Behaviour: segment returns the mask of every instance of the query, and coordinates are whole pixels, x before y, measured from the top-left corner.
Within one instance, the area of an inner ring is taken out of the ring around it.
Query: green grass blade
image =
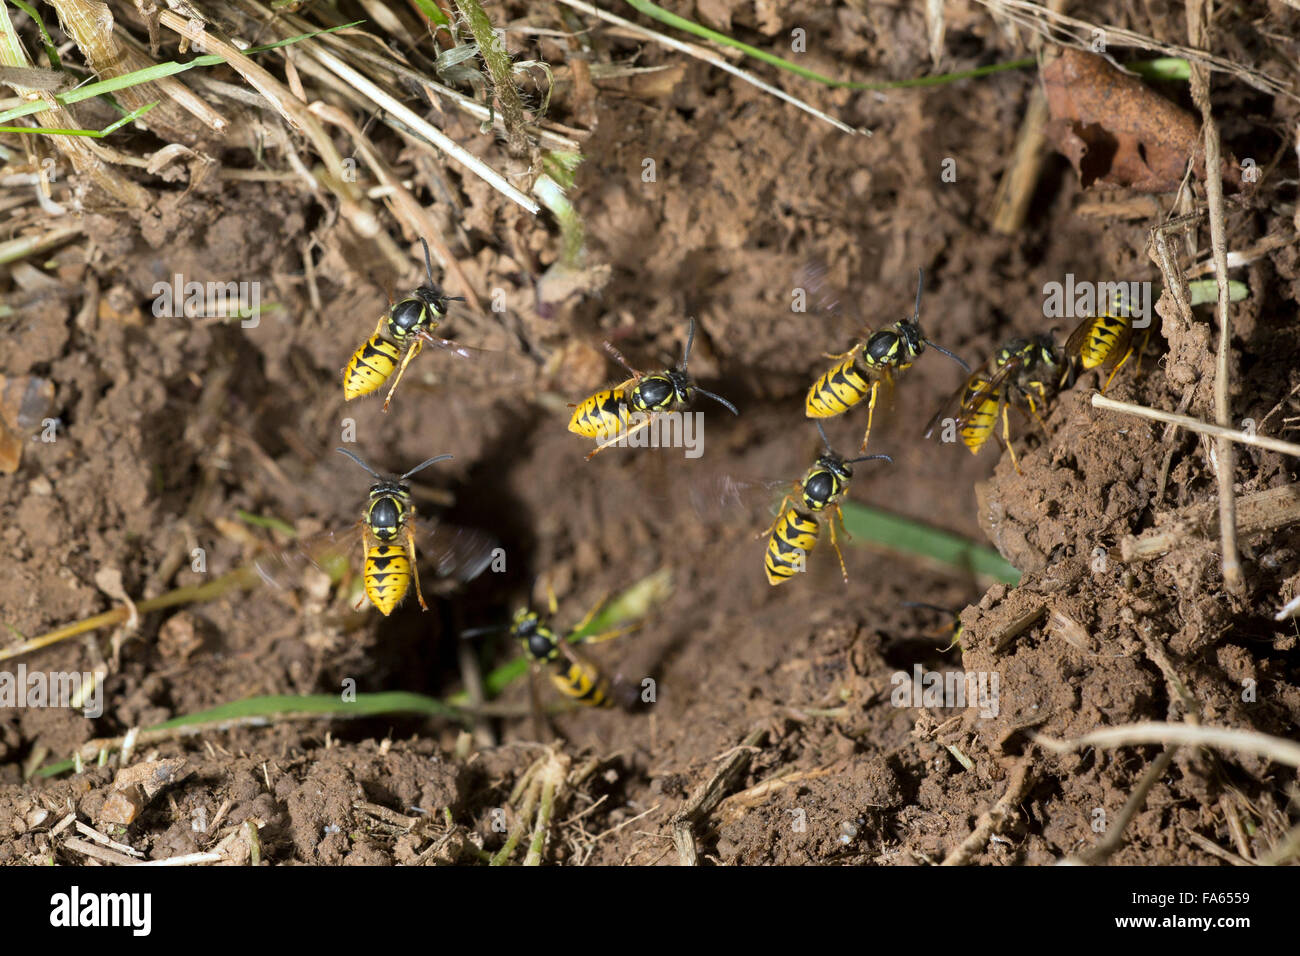
[[[36,24],[41,34],[45,50],[52,67],[57,70],[63,69],[54,41],[34,7],[21,0],[10,0],[14,6],[28,15]]]
[[[29,134],[85,136],[95,138],[102,138],[106,137],[124,125],[135,120],[156,106],[158,102],[153,102],[145,105],[130,113],[123,116],[102,130],[45,128],[41,127],[0,126],[0,132]]]
[[[54,99],[58,105],[66,106],[94,97],[164,78],[201,66],[212,66],[226,63],[223,58],[214,54],[206,54],[185,62],[172,61],[154,65],[54,95]],[[250,55],[267,51],[325,34],[357,26],[366,21],[360,20],[332,28],[315,31],[246,50],[245,54]],[[15,118],[45,111],[51,108],[45,101],[36,101],[0,113],[0,123],[6,123]]]
[[[1147,80],[1186,81],[1190,79],[1190,62],[1184,58],[1170,57],[1166,57],[1128,63],[1125,67]]]
[[[837,80],[745,43],[670,12],[647,0],[625,0],[630,6],[649,17],[693,35],[740,50],[751,57],[815,82],[832,87],[859,90],[882,90],[934,86],[987,75],[1001,71],[1036,67],[1037,59],[1030,57],[964,71],[897,81],[869,82]]]
[[[845,526],[854,543],[871,542],[903,554],[920,556],[941,562],[967,573],[990,577],[1008,584],[1018,584],[1021,573],[993,550],[958,536],[909,519],[850,501],[842,504]]]
[[[178,717],[144,729],[144,732],[216,725],[265,717],[268,722],[291,715],[308,714],[356,718],[389,714],[410,713],[441,717],[467,724],[467,715],[461,710],[442,701],[413,692],[392,691],[357,694],[355,702],[343,702],[338,694],[296,695],[275,695],[249,698],[231,702],[203,711]],[[48,765],[35,772],[35,776],[48,777],[73,769],[75,758]]]
[[[440,27],[450,28],[451,24],[447,16],[433,0],[415,0],[416,5],[423,14],[433,23]]]
[[[1205,280],[1196,280],[1188,282],[1190,304],[1194,306],[1218,302],[1218,286],[1215,278]],[[1241,301],[1249,296],[1249,288],[1246,283],[1236,280],[1229,280],[1229,299],[1233,302]]]

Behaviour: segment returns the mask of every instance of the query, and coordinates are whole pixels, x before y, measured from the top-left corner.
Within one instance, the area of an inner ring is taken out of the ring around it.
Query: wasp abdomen
[[[820,528],[815,519],[791,507],[778,521],[769,539],[764,561],[764,566],[769,584],[774,586],[784,582],[805,569],[807,555],[816,544]]]
[[[624,426],[624,418],[621,412],[624,395],[621,389],[606,389],[592,395],[575,408],[568,427],[569,431],[590,438],[603,439],[615,436],[620,433]]]
[[[868,396],[871,389],[871,378],[857,363],[853,355],[841,361],[819,378],[809,390],[806,401],[806,413],[807,417],[824,418],[841,414]]]
[[[389,615],[404,598],[409,588],[412,570],[406,550],[395,544],[377,544],[367,549],[364,573],[364,584],[366,593],[370,600],[385,616]]]
[[[608,686],[602,675],[592,668],[576,662],[559,663],[551,676],[553,685],[565,696],[586,706],[607,707],[613,704],[608,692]]]
[[[377,333],[360,346],[348,362],[344,372],[345,399],[349,400],[376,392],[392,374],[400,358],[400,349]]]
[[[1128,328],[1126,319],[1103,315],[1095,318],[1079,351],[1081,363],[1086,370],[1090,370],[1108,362],[1113,356],[1117,344]]]

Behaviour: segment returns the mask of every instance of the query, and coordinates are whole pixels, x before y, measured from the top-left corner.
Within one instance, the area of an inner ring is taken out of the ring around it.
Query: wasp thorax
[[[535,631],[525,640],[527,652],[536,659],[546,659],[551,655],[554,645],[547,635],[540,632]]]
[[[393,337],[399,340],[419,329],[425,321],[426,310],[425,305],[419,298],[411,297],[396,303],[391,309],[388,321],[388,328]]]
[[[690,380],[686,375],[676,370],[654,374],[643,377],[632,395],[632,404],[637,410],[644,411],[664,410],[674,405],[687,403],[690,398]]]
[[[373,498],[367,516],[367,524],[374,535],[382,540],[387,540],[396,536],[401,526],[404,509],[399,499],[392,492],[381,492]]]

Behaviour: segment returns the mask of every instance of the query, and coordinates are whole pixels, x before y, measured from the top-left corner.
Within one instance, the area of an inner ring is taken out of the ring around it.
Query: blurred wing
[[[748,518],[771,511],[781,494],[792,487],[792,479],[780,480],[745,478],[724,472],[705,475],[688,483],[687,496],[693,508],[702,518],[713,519],[744,516]]]
[[[987,400],[996,400],[1006,382],[1020,368],[1021,362],[1012,360],[999,367],[990,378],[982,366],[976,370],[940,408],[927,426],[924,437],[929,439],[938,425],[946,418],[954,418],[958,430],[964,427]]]
[[[479,576],[491,563],[497,544],[496,538],[481,530],[461,527],[447,522],[416,519],[414,525],[415,543],[420,564],[433,567],[439,577],[450,577],[462,582],[468,582]]]
[[[251,566],[263,582],[274,587],[289,588],[301,585],[303,574],[309,566],[325,573],[332,582],[337,582],[347,570],[351,561],[360,559],[361,523],[342,529],[328,530],[299,539],[284,547],[271,549],[253,559]]]

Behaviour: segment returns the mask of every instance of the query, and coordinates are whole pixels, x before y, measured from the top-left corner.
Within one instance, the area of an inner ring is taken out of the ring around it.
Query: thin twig
[[[1013,769],[1004,794],[991,808],[980,816],[973,831],[942,861],[941,866],[959,866],[968,864],[976,855],[984,851],[989,839],[1005,826],[1015,808],[1025,797],[1034,783],[1034,776],[1032,772],[1032,754],[1025,754]]]
[[[1231,370],[1230,365],[1231,323],[1226,250],[1225,217],[1221,170],[1220,139],[1210,100],[1208,72],[1204,65],[1189,61],[1192,96],[1202,115],[1205,146],[1206,184],[1213,257],[1218,278],[1218,312],[1220,331],[1217,353],[1214,392],[1215,415],[1218,425],[1226,427],[1231,421],[1229,394]],[[1220,435],[1215,447],[1215,464],[1219,493],[1222,576],[1229,593],[1242,594],[1245,588],[1236,537],[1234,478],[1235,451],[1229,439]],[[1185,0],[1189,39],[1193,46],[1203,48],[1209,45],[1209,0]]]
[[[1061,740],[1033,734],[1034,741],[1055,752],[1066,753],[1089,747],[1105,749],[1150,744],[1204,746],[1256,755],[1293,767],[1300,767],[1300,743],[1251,731],[1159,722],[1143,722],[1100,729],[1071,740]]]
[[[1300,445],[1223,426],[1206,423],[1192,417],[1108,398],[1095,392],[1092,397],[1093,407],[1119,412],[1183,427],[1190,430],[1206,434],[1228,442],[1237,442],[1300,458]]]
[[[701,47],[681,41],[641,26],[631,21],[579,0],[558,0],[566,5],[630,31],[637,35],[677,50],[727,72],[784,101],[820,119],[849,134],[864,133],[870,136],[870,131],[852,127],[799,99],[730,64],[720,57]]]

